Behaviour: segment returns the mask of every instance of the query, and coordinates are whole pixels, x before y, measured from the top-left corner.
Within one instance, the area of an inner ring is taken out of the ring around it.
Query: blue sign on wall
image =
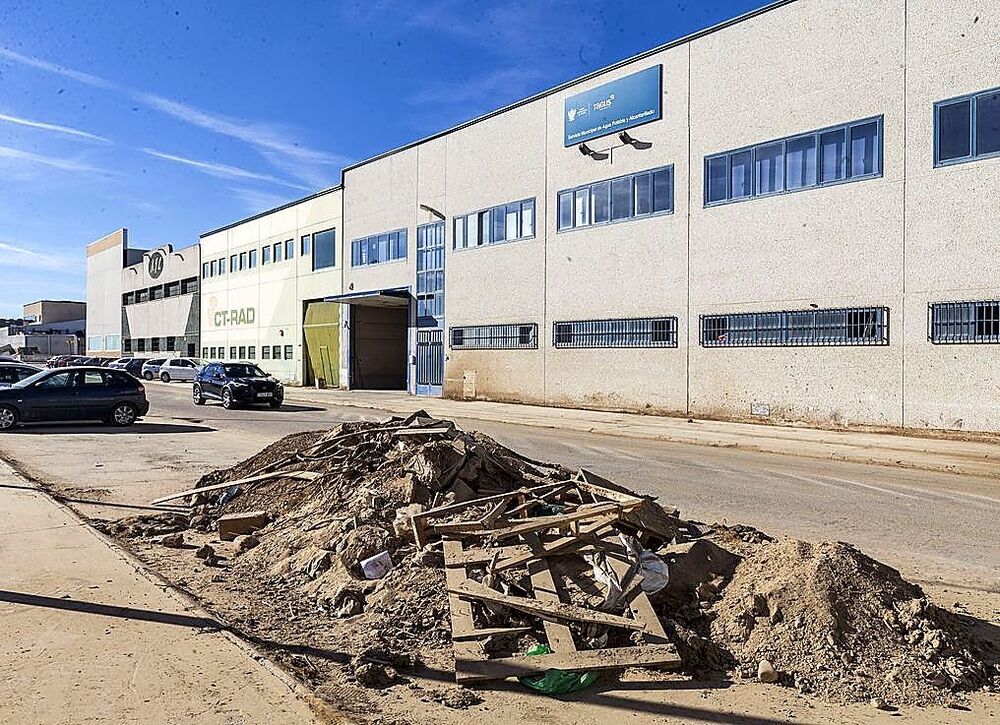
[[[660,119],[662,115],[661,90],[661,65],[657,65],[565,99],[564,112],[564,145],[568,147],[596,138]]]

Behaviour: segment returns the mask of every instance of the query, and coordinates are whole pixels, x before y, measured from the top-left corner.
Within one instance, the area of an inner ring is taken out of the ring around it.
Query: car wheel
[[[19,418],[17,410],[9,406],[0,406],[0,431],[7,431],[12,429],[17,425]]]
[[[270,408],[275,409],[279,408],[282,404],[282,400],[277,400],[273,399],[268,402]]]
[[[223,390],[222,395],[222,406],[226,409],[231,409],[234,407],[234,403],[231,392],[228,388]]]
[[[200,406],[205,404],[205,399],[202,393],[202,390],[198,382],[193,385],[192,399],[194,404]]]
[[[169,383],[171,378],[170,379],[170,375],[166,372],[161,372],[160,375],[160,380],[165,383]]]
[[[154,377],[152,373],[149,371],[145,371],[141,374],[143,378],[148,381],[152,381]]]
[[[137,409],[131,403],[118,403],[112,410],[109,420],[111,425],[122,427],[130,426],[135,423],[137,416]]]

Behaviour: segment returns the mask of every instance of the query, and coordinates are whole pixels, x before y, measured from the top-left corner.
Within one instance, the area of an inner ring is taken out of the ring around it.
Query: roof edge
[[[343,182],[336,185],[319,191],[298,199],[293,200],[278,206],[252,215],[234,222],[229,223],[215,229],[199,234],[199,240],[211,235],[219,233],[243,224],[286,209],[301,203],[303,203],[336,191],[343,189]]]
[[[792,3],[797,0],[777,0],[756,9],[694,32],[596,70],[500,108],[417,140],[378,154],[369,158],[344,167],[341,172],[342,177],[347,172],[466,128],[480,122],[544,98],[635,62],[672,48],[682,45]]]

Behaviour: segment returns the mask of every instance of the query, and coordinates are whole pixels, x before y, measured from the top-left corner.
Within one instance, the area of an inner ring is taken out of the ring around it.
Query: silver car
[[[141,375],[146,381],[151,381],[158,377],[162,364],[166,362],[166,358],[154,358],[147,360],[142,366],[141,371]]]
[[[197,358],[178,357],[166,359],[159,368],[159,379],[163,382],[171,382],[172,380],[185,381],[193,381],[198,370],[204,365],[204,361]]]

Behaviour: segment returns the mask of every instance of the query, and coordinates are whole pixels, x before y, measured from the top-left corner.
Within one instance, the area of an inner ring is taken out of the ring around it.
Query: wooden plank
[[[637,592],[630,599],[626,597],[626,607],[638,621],[646,623],[646,630],[640,634],[645,644],[659,644],[668,643],[669,641],[661,621],[655,611],[646,592],[641,589],[641,575],[638,575]],[[613,554],[608,554],[607,559],[613,570],[618,576],[623,588],[629,583],[623,580],[633,568],[631,562]]]
[[[437,427],[435,428],[407,428],[400,430],[396,430],[393,435],[396,437],[402,437],[422,435],[446,434],[455,430],[451,427]]]
[[[475,499],[465,502],[455,503],[433,508],[415,515],[414,518],[424,519],[433,518],[463,510],[471,506],[486,503],[491,503],[499,500],[513,497],[520,493],[529,493],[541,491],[563,485],[566,482],[556,482],[536,487],[519,489],[514,491],[500,493]]]
[[[598,534],[604,529],[608,527],[618,518],[617,515],[604,517],[597,521],[582,527],[578,535],[565,536],[545,545],[540,544],[538,548],[529,548],[528,552],[511,556],[501,553],[501,560],[496,567],[496,571],[502,571],[523,565],[535,558],[541,558],[564,553],[578,546],[586,546],[589,542],[581,538],[593,534]]]
[[[277,471],[207,486],[187,490],[153,500],[150,505],[156,505],[181,498],[200,493],[225,489],[235,485],[239,485],[277,478],[295,478],[305,480],[313,480],[320,476],[318,472],[304,471]]]
[[[495,551],[500,551],[500,558],[522,555],[530,552],[530,548],[526,545],[513,545],[515,546],[495,547],[491,547],[465,550],[454,554],[451,562],[446,561],[446,566],[465,566],[473,564],[484,563],[489,561],[493,558]]]
[[[448,586],[449,593],[456,594],[463,598],[469,598],[496,603],[534,615],[542,619],[554,620],[558,622],[571,621],[586,622],[642,631],[646,629],[646,624],[635,620],[617,616],[575,605],[552,601],[548,601],[503,594],[467,578],[460,586]],[[446,573],[454,572],[461,576],[460,569],[446,569]]]
[[[453,641],[462,641],[483,638],[495,635],[520,634],[530,632],[534,628],[527,626],[521,627],[497,627],[476,629],[470,632],[463,632],[458,635],[452,634]]]
[[[454,594],[449,593],[448,598],[451,618],[452,632],[452,646],[456,661],[471,662],[485,659],[485,655],[479,645],[473,641],[466,641],[470,636],[475,637],[475,626],[472,614],[471,604]],[[456,568],[446,566],[445,573],[448,589],[459,587],[467,578],[467,573],[463,567]],[[444,558],[447,565],[457,553],[461,552],[462,546],[460,542],[443,540]]]
[[[573,513],[554,516],[540,517],[525,520],[513,526],[480,532],[466,532],[493,536],[499,539],[536,532],[548,529],[564,527],[574,522],[602,516],[611,513],[621,513],[636,505],[641,504],[641,499],[633,503],[620,504],[615,502],[594,506],[582,507]]]
[[[534,559],[528,566],[528,570],[531,577],[533,595],[537,601],[544,602],[561,603],[556,583],[546,561],[539,559]],[[550,649],[556,653],[564,653],[575,652],[576,648],[571,630],[565,624],[543,620],[543,625]],[[542,546],[538,535],[529,535],[525,538],[530,547],[536,551]]]
[[[512,657],[489,660],[456,658],[456,682],[463,684],[543,673],[549,669],[557,669],[571,671],[592,671],[621,669],[629,667],[678,667],[681,662],[675,647],[669,644],[590,650],[582,650],[571,653]]]

